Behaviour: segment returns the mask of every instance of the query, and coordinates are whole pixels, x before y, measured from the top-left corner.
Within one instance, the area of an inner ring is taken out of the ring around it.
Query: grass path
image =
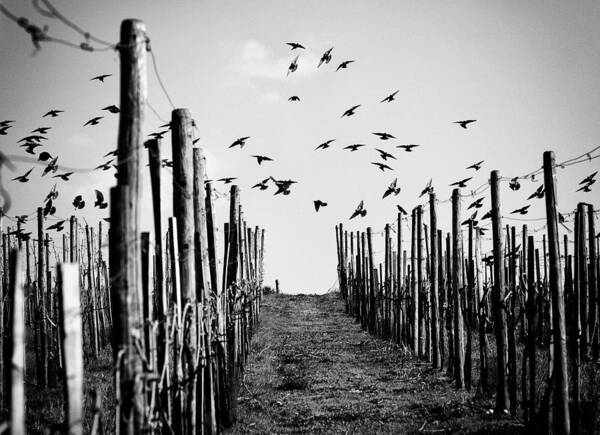
[[[237,423],[228,433],[395,433],[520,433],[521,427],[517,422],[507,419],[499,421],[485,416],[486,402],[472,401],[473,393],[455,390],[446,376],[384,341],[373,338],[343,312],[343,304],[337,294],[320,295],[269,295],[265,297],[261,313],[261,322],[253,341],[240,392]]]

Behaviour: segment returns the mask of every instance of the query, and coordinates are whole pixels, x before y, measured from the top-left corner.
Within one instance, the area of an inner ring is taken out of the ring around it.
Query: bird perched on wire
[[[372,162],[370,163],[378,167],[381,171],[385,172],[386,168],[388,170],[393,170],[391,167],[383,163],[379,162]]]
[[[69,181],[71,174],[72,176],[74,172],[65,172],[67,173],[58,174],[53,176],[53,178],[59,178],[65,181]]]
[[[264,190],[268,189],[268,184],[267,184],[270,179],[270,177],[268,178],[263,180],[251,187],[254,188],[259,188],[260,190]]]
[[[467,209],[475,208],[478,209],[482,207],[483,207],[483,202],[484,198],[479,198],[469,205]]]
[[[42,176],[44,176],[49,173],[52,172],[52,173],[56,173],[58,169],[57,160],[58,162],[58,156],[53,158],[43,171]]]
[[[17,143],[24,142],[39,142],[42,140],[47,140],[47,138],[41,135],[29,135],[31,136],[27,136],[19,140]]]
[[[111,74],[103,74],[94,77],[90,79],[90,81],[97,80],[100,82],[104,82],[105,78],[111,77],[113,75]]]
[[[403,149],[407,152],[412,152],[413,149],[420,146],[421,145],[413,144],[406,144],[402,145],[398,145],[395,147]]]
[[[354,115],[357,108],[358,108],[362,105],[358,104],[360,105],[356,105],[345,111],[341,116],[341,118],[345,117],[346,116],[348,117]]]
[[[31,168],[24,174],[20,176],[13,178],[13,181],[18,181],[22,183],[25,183],[29,181],[28,175],[29,176],[33,170],[33,168]]]
[[[433,179],[430,179],[425,188],[424,188],[419,196],[419,198],[429,193],[433,193],[432,180]]]
[[[367,146],[364,144],[353,144],[345,147],[342,149],[348,149],[352,152],[358,151],[357,150],[361,147]]]
[[[246,141],[251,137],[248,136],[246,137],[242,137],[235,140],[229,147],[230,148],[234,148],[232,147],[238,146],[241,148],[242,148],[246,145]]]
[[[305,49],[305,47],[299,43],[293,42],[289,42],[285,44],[291,47],[291,50],[300,49]]]
[[[83,209],[85,206],[85,202],[83,199],[82,195],[77,195],[74,199],[72,203],[75,208],[78,209]]]
[[[463,129],[467,129],[467,126],[472,123],[476,122],[476,120],[471,119],[469,120],[456,121],[452,123],[459,124]]]
[[[58,232],[62,231],[64,228],[64,226],[65,220],[61,220],[50,226],[46,228],[47,231],[54,230],[55,230]]]
[[[298,96],[294,95],[290,97],[289,96],[288,101],[295,102],[300,102],[300,98]]]
[[[104,195],[100,191],[96,189],[95,192],[96,198],[94,203],[94,207],[97,207],[101,209],[105,209],[108,207],[108,203],[104,201]]]
[[[103,119],[103,116],[98,116],[100,117],[95,117],[87,121],[84,125],[84,126],[91,125],[98,125],[100,120]]]
[[[384,199],[388,196],[392,194],[396,196],[400,193],[401,189],[400,187],[397,187],[397,183],[398,179],[396,177],[391,184],[388,187],[384,193],[382,199]]]
[[[220,181],[225,183],[223,184],[229,184],[233,181],[237,179],[236,177],[225,177],[217,180],[215,180],[219,182]]]
[[[50,127],[40,127],[32,131],[30,132],[32,133],[39,133],[40,135],[44,135],[52,128]]]
[[[64,111],[62,110],[61,110],[54,109],[50,110],[45,114],[41,117],[48,117],[46,116],[54,117],[58,117],[60,113],[64,113]]]
[[[396,139],[394,138],[396,137],[386,132],[380,133],[374,132],[373,135],[379,136],[378,137],[382,140]]]
[[[324,149],[326,149],[330,147],[330,144],[336,139],[330,139],[322,143],[315,148],[315,150]]]
[[[350,64],[356,61],[354,60],[348,60],[339,64],[339,65],[336,70],[336,72],[340,70],[341,69],[347,69]]]
[[[364,201],[361,200],[357,207],[350,217],[350,220],[358,216],[364,217],[367,213],[367,211],[364,207]]]
[[[484,161],[480,161],[478,162],[473,164],[467,167],[466,169],[474,169],[476,171],[480,170],[482,165]]]
[[[332,58],[331,53],[333,49],[333,47],[332,47],[326,51],[322,56],[317,66],[317,68],[321,66],[323,63],[328,64],[331,60]]]
[[[520,208],[511,211],[511,214],[519,214],[524,215],[528,213],[528,210],[531,205],[527,205]]]
[[[399,90],[396,90],[396,91],[386,97],[382,100],[381,99],[381,103],[386,102],[391,102],[395,100],[395,97]]]
[[[544,197],[545,187],[544,185],[540,185],[536,190],[536,191],[531,194],[527,199],[528,200],[535,198],[542,198]]]
[[[389,153],[383,150],[379,149],[374,149],[378,152],[379,152],[381,158],[386,161],[389,158],[396,160],[396,157]]]
[[[295,72],[298,68],[298,63],[299,55],[295,57],[290,65],[289,64],[288,70],[286,76],[289,76],[290,73]]]
[[[320,200],[315,200],[313,201],[314,207],[316,212],[318,212],[321,207],[324,207],[328,205],[327,203]]]
[[[260,155],[253,155],[250,157],[256,158],[259,165],[261,165],[263,161],[272,161],[274,160],[269,157]]]
[[[103,108],[101,109],[103,110],[113,114],[117,114],[120,113],[120,109],[115,105],[110,105]]]
[[[472,177],[469,177],[452,183],[448,186],[456,186],[460,188],[464,188],[466,187],[466,183],[472,179]]]

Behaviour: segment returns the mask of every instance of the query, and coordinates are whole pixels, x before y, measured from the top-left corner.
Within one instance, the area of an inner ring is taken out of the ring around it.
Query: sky
[[[335,225],[341,223],[352,231],[373,227],[376,253],[380,256],[384,246],[380,231],[396,218],[398,203],[408,210],[425,201],[417,197],[431,177],[438,199],[439,226],[449,232],[451,183],[472,176],[463,195],[486,183],[493,168],[509,179],[541,167],[543,151],[554,150],[559,162],[582,154],[598,146],[600,102],[600,3],[594,1],[351,1],[127,1],[54,0],[53,4],[68,18],[97,37],[117,43],[121,19],[138,18],[145,22],[159,73],[176,108],[189,108],[197,125],[198,146],[204,147],[209,178],[236,177],[247,222],[265,229],[265,284],[272,285],[277,278],[283,292],[323,293],[333,287],[337,279]],[[101,111],[102,107],[119,103],[119,57],[115,51],[87,52],[48,42],[35,55],[29,36],[17,25],[0,14],[0,119],[17,120],[5,136],[0,136],[0,150],[7,155],[27,156],[16,142],[37,127],[52,126],[43,149],[60,156],[59,166],[91,169],[105,161],[102,156],[116,148],[118,117]],[[115,181],[111,172],[86,171],[75,174],[69,182],[58,181],[57,218],[74,214],[92,224],[107,214],[91,208],[96,187],[106,194]],[[30,214],[38,207],[56,180],[41,176],[42,166],[17,161],[14,173],[3,168],[1,180],[13,199],[8,215]],[[532,229],[543,228],[544,200],[525,201],[539,185],[539,181],[522,180],[520,190],[513,193],[503,181],[501,190],[503,222]],[[580,180],[600,168],[600,158],[558,170],[558,206],[563,213],[571,212],[579,201],[598,203],[598,186],[589,193],[576,192]],[[148,100],[159,116],[147,109],[143,132],[150,133],[170,117],[171,108],[148,57]],[[48,25],[50,34],[79,44],[83,38],[56,20],[37,14],[30,1],[2,0],[6,8],[40,26]],[[288,197],[250,188],[268,176],[297,181]],[[382,148],[398,158],[388,163],[394,170],[383,172],[370,163],[380,161],[375,148]],[[219,228],[227,218],[228,200],[223,195],[214,203]],[[510,210],[532,203],[526,221],[509,221]],[[149,178],[144,171],[142,203],[150,211]],[[381,200],[384,191],[396,177],[401,193]],[[9,181],[32,167],[36,167],[28,184]],[[368,212],[364,218],[348,219],[362,199]],[[76,213],[70,203],[80,193],[89,205]],[[333,46],[331,63],[316,68],[322,53]],[[172,210],[170,187],[165,185],[164,215]],[[243,149],[227,147],[241,136],[251,136]],[[57,118],[40,118],[50,108],[66,111]],[[288,64],[299,54],[298,70],[287,77]],[[411,154],[396,148],[396,144],[420,144]],[[381,142],[372,132],[389,132],[397,138]],[[267,155],[275,161],[258,165],[252,154]],[[368,145],[353,153],[341,148],[355,142]],[[452,122],[465,119],[477,119],[467,130]],[[360,103],[355,116],[340,118],[343,111]],[[330,149],[315,151],[317,144],[336,138]],[[97,126],[82,126],[93,116],[105,116]],[[307,49],[291,51],[285,42],[300,42]],[[114,74],[103,83],[89,80],[99,74]],[[167,135],[162,146],[166,158],[170,157],[170,139]],[[466,170],[467,165],[484,160],[481,171]],[[319,199],[329,204],[316,213],[312,201]],[[142,228],[151,229],[150,213],[142,217]],[[344,60],[355,60],[346,70],[335,71]],[[470,215],[466,210],[473,198],[462,200],[463,217]],[[397,89],[395,102],[379,103]],[[216,182],[216,190],[225,194],[229,187]],[[485,195],[483,212],[489,210],[489,189]],[[302,101],[287,101],[294,94]]]

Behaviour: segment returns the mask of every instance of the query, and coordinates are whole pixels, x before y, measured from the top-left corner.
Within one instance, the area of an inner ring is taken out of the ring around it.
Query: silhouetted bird
[[[487,212],[482,216],[481,220],[490,219],[491,219],[492,213],[491,215],[491,210]]]
[[[266,156],[257,155],[253,155],[250,157],[256,158],[259,165],[261,165],[263,161],[272,161],[274,160]]]
[[[424,196],[424,195],[429,193],[433,193],[432,180],[433,179],[430,179],[425,188],[424,188],[419,196],[420,197]]]
[[[59,194],[59,193],[57,189],[57,184],[55,183],[50,191],[47,195],[44,200],[44,202],[58,198]]]
[[[321,207],[324,207],[328,205],[327,203],[320,200],[315,200],[313,201],[315,210],[317,213]]]
[[[527,205],[520,208],[516,209],[511,212],[511,214],[519,214],[524,215],[528,213],[528,210],[531,205]]]
[[[112,159],[94,168],[94,170],[101,169],[104,171],[106,171],[110,169],[111,167],[111,165],[114,160],[115,159]]]
[[[43,216],[45,217],[49,215],[54,215],[56,211],[56,207],[53,205],[53,201],[52,200],[48,200],[45,204],[43,211]]]
[[[230,184],[232,181],[238,179],[235,177],[226,177],[216,180],[217,181],[221,181],[225,183],[223,184]]]
[[[300,98],[297,96],[295,95],[290,97],[289,96],[288,101],[295,102],[300,102]]]
[[[55,175],[54,174],[53,178],[60,178],[65,181],[69,181],[69,177],[75,172],[69,172],[61,174]]]
[[[290,190],[289,190],[292,184],[297,183],[296,181],[290,180],[277,180],[272,177],[269,178],[275,183],[277,187],[277,191],[273,194],[276,195],[281,193],[285,195],[289,195],[290,194]]]
[[[336,70],[337,71],[341,69],[347,69],[350,64],[356,61],[352,60],[348,60],[339,64],[339,65]]]
[[[10,126],[10,124],[16,122],[13,120],[2,120],[4,121],[0,121],[0,127],[3,127]]]
[[[7,130],[13,127],[9,125],[5,126],[0,126],[0,135],[8,135]]]
[[[324,142],[322,143],[314,149],[316,150],[329,148],[331,143],[334,141],[335,141],[335,139],[331,139]]]
[[[249,137],[243,137],[239,138],[232,143],[229,147],[230,148],[232,148],[236,146],[240,146],[240,148],[243,148],[246,143],[246,141],[251,137],[247,136]]]
[[[298,43],[294,42],[289,42],[285,44],[291,47],[291,50],[298,49],[304,49],[306,48],[302,45]]]
[[[370,163],[378,167],[381,171],[385,172],[386,169],[390,170],[394,170],[391,167],[383,163],[377,162],[372,162]]]
[[[53,110],[50,110],[45,114],[41,117],[51,116],[49,117],[58,117],[60,113],[64,113],[64,111],[62,110],[51,109]]]
[[[396,160],[396,157],[389,153],[383,150],[379,149],[374,149],[378,152],[379,152],[381,158],[386,161],[389,158]]]
[[[458,121],[452,122],[458,124],[462,127],[462,128],[467,129],[467,126],[471,123],[476,122],[476,120],[461,120],[463,121]]]
[[[527,199],[527,200],[535,198],[543,198],[545,189],[544,185],[540,185],[536,190],[536,191],[531,194]]]
[[[113,114],[117,114],[120,113],[120,109],[115,105],[111,105],[103,108],[101,109],[107,111]]]
[[[94,77],[90,79],[90,81],[97,80],[100,82],[104,82],[104,79],[109,77],[113,75],[111,74],[103,74]]]
[[[161,167],[167,167],[172,168],[173,166],[173,161],[171,160],[166,159],[162,159],[161,162]]]
[[[85,202],[83,199],[82,195],[77,195],[74,199],[72,205],[77,209],[83,209],[85,206]]]
[[[356,151],[361,147],[367,146],[364,144],[353,144],[345,147],[342,149],[348,149],[352,152]]]
[[[28,175],[29,176],[33,170],[33,168],[31,168],[24,174],[20,176],[13,178],[13,181],[18,181],[22,183],[25,183],[29,181]]]
[[[94,203],[94,207],[97,207],[101,209],[104,209],[108,207],[108,203],[104,201],[104,195],[100,191],[96,189],[95,191],[96,199]]]
[[[465,188],[468,181],[472,179],[472,177],[467,177],[469,178],[466,178],[450,184],[449,186],[456,186],[460,188]]]
[[[598,173],[598,171],[595,172],[589,175],[581,181],[579,183],[580,185],[585,184],[592,183],[595,181],[595,177]]]
[[[577,191],[590,192],[592,190],[591,187],[591,185],[594,183],[589,183],[577,189]]]
[[[39,133],[40,135],[44,135],[52,128],[50,127],[40,127],[32,131],[30,132],[32,133]]]
[[[35,154],[35,148],[42,146],[42,144],[33,142],[29,142],[19,146],[24,147],[26,148],[25,152],[26,152],[33,155]]]
[[[407,152],[412,152],[412,150],[421,145],[413,144],[406,144],[404,145],[399,145],[395,147],[400,148],[401,148],[405,150]]]
[[[87,121],[84,125],[84,126],[91,125],[98,125],[100,120],[103,119],[103,116],[99,116],[101,117],[95,117]]]
[[[348,116],[348,117],[353,115],[355,114],[355,110],[361,106],[360,104],[352,107],[344,112],[341,117]]]
[[[44,176],[49,173],[52,172],[52,173],[56,173],[58,169],[57,160],[58,160],[58,156],[53,158],[43,171],[42,176]]]
[[[518,180],[518,177],[513,177],[515,178],[512,178],[509,184],[509,187],[512,189],[510,190],[516,191],[520,189],[520,184]]]
[[[111,151],[107,153],[102,157],[105,158],[109,156],[117,156],[118,154],[118,150],[115,150]]]
[[[296,56],[293,60],[291,64],[289,65],[288,70],[286,75],[289,76],[290,73],[295,72],[298,68],[298,60],[299,56]]]
[[[31,136],[27,136],[19,140],[17,143],[24,142],[38,142],[38,143],[42,140],[47,140],[47,138],[43,136],[39,135],[29,135]]]
[[[17,215],[19,216],[15,216],[15,220],[16,219],[18,223],[23,224],[25,224],[27,221],[29,216],[27,215]]]
[[[251,187],[254,188],[259,188],[260,190],[264,190],[268,189],[268,185],[267,183],[270,179],[271,178],[267,178],[258,183]]]
[[[332,47],[326,51],[322,56],[317,66],[317,68],[321,66],[323,63],[328,64],[331,60],[332,58],[331,53],[333,49],[333,47]]]
[[[395,136],[385,132],[381,133],[374,133],[372,134],[377,136],[382,140],[395,139]]]
[[[154,132],[148,135],[156,139],[163,139],[164,134],[168,132],[168,130],[164,130],[166,131],[156,132]]]
[[[408,215],[407,214],[406,210],[402,207],[403,206],[397,205],[397,208],[399,212],[400,213],[404,215]]]
[[[466,169],[473,169],[477,171],[480,169],[484,161],[480,161],[478,162],[473,164],[467,167]]]
[[[364,201],[361,200],[357,207],[350,217],[349,219],[352,219],[358,216],[364,217],[367,213],[367,211],[364,207]]]
[[[477,209],[470,217],[461,223],[461,225],[467,225],[471,222],[473,222],[473,226],[476,226],[477,224],[476,218],[477,214]]]
[[[400,187],[397,187],[397,183],[398,179],[397,178],[393,180],[393,181],[388,187],[384,193],[382,199],[384,199],[388,196],[392,194],[396,196],[400,193],[401,189]]]
[[[381,99],[381,103],[386,102],[391,102],[395,100],[395,97],[399,90],[396,91],[386,97],[382,100]]]
[[[58,232],[62,231],[64,228],[64,226],[65,220],[61,220],[50,226],[46,228],[47,231],[54,230],[55,230]]]
[[[478,209],[482,207],[484,198],[479,198],[469,205],[467,209],[475,208]]]

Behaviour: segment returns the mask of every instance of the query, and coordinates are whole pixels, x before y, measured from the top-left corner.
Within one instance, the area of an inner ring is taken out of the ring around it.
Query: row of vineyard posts
[[[385,225],[383,264],[375,264],[371,229],[348,233],[340,222],[336,227],[339,284],[347,312],[356,318],[367,331],[381,338],[391,340],[441,371],[445,369],[457,388],[475,389],[482,397],[490,397],[495,383],[495,411],[500,414],[522,415],[529,427],[544,433],[578,433],[582,423],[583,395],[591,402],[598,381],[585,392],[582,383],[582,367],[592,365],[600,356],[599,319],[599,248],[595,225],[595,212],[591,204],[579,203],[574,216],[574,240],[564,234],[562,264],[559,241],[554,152],[545,152],[543,160],[547,234],[543,235],[542,254],[525,224],[518,235],[515,226],[503,228],[500,204],[498,171],[492,171],[490,181],[493,255],[483,257],[481,234],[470,219],[461,224],[461,194],[458,188],[453,191],[451,231],[445,234],[438,228],[435,193],[429,193],[429,225],[425,224],[424,205],[413,208],[411,216],[410,257],[402,243],[402,213],[397,216],[395,250],[390,224]],[[467,241],[463,239],[463,224],[468,224]],[[570,252],[569,243],[574,241],[574,253]]]
[[[256,328],[262,296],[264,229],[248,226],[243,216],[238,186],[231,186],[229,222],[224,224],[224,261],[217,261],[217,236],[213,214],[213,188],[205,176],[205,161],[202,149],[192,147],[192,119],[187,108],[172,111],[173,208],[165,238],[162,226],[160,141],[156,138],[143,142],[141,128],[146,97],[145,70],[146,37],[144,24],[137,20],[124,20],[121,27],[121,108],[119,129],[117,186],[111,189],[110,227],[104,237],[102,222],[96,230],[86,224],[83,229],[74,216],[69,221],[69,233],[62,236],[62,259],[56,251],[60,242],[49,237],[41,207],[37,212],[37,238],[24,240],[20,228],[4,228],[0,212],[2,297],[0,301],[1,356],[0,405],[8,411],[8,420],[1,427],[14,434],[26,433],[26,380],[40,387],[60,387],[64,393],[64,420],[57,429],[64,433],[83,434],[83,403],[84,358],[95,359],[106,345],[112,343],[116,404],[102,402],[96,393],[94,414],[88,432],[102,433],[102,407],[116,406],[116,434],[157,433],[174,434],[217,433],[235,421],[238,388],[252,333]],[[141,165],[140,148],[148,149],[155,237],[139,230]],[[222,280],[218,280],[218,263],[222,263]],[[25,361],[35,361],[32,367],[26,367]],[[108,245],[108,259],[102,253]]]

